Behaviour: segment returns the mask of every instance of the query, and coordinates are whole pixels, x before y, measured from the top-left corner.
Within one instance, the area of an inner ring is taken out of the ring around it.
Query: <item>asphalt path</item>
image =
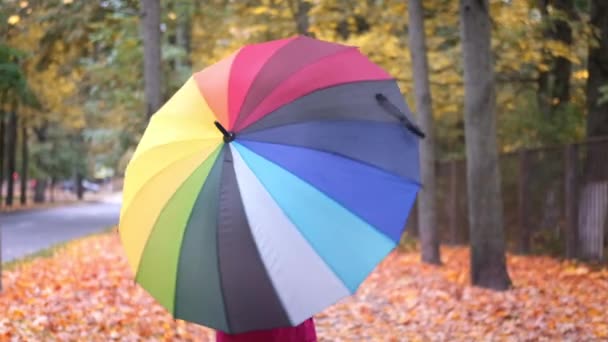
[[[83,203],[70,206],[10,213],[0,213],[0,230],[2,246],[2,263],[23,257],[54,245],[104,230],[117,224],[120,210],[120,193],[96,202]]]

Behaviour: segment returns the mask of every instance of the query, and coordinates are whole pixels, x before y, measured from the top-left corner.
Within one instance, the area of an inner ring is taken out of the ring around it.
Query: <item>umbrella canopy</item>
[[[394,79],[353,47],[301,36],[242,47],[229,57],[193,75],[152,118],[127,168],[119,231],[131,267],[137,281],[175,317],[231,333],[297,325],[340,299],[353,293],[382,259],[397,245],[419,188],[418,131],[409,119],[410,114]]]

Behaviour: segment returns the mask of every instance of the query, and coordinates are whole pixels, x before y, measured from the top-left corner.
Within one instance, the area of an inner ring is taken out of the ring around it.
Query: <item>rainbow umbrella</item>
[[[119,231],[135,280],[175,317],[231,333],[296,325],[355,291],[377,264],[397,245],[419,188],[418,136],[422,134],[411,121],[409,112],[395,80],[353,47],[302,37],[294,37],[244,47],[225,59],[193,75],[152,118],[127,168]]]

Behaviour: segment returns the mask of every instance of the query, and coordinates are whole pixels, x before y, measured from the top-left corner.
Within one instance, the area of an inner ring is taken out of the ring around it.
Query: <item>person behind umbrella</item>
[[[273,329],[236,334],[229,334],[219,331],[216,334],[216,342],[316,342],[317,339],[313,317],[307,320],[295,327],[277,328]]]

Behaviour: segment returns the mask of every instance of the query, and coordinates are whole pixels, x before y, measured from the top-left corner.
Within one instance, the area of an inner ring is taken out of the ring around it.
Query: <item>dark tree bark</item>
[[[4,227],[0,226],[0,294],[3,290],[2,273],[2,266],[3,262],[2,257],[2,246],[3,244],[2,240],[3,228]]]
[[[36,203],[44,203],[46,200],[46,193],[48,181],[43,177],[36,179],[36,185],[34,189],[34,196],[33,201]],[[32,128],[34,135],[38,143],[45,143],[47,140],[47,135],[48,125],[45,123],[37,127]],[[42,165],[42,161],[38,158],[36,158],[32,161],[37,165]]]
[[[464,67],[465,102],[464,106],[467,167],[468,202],[471,248],[471,278],[473,285],[499,290],[506,290],[512,285],[506,267],[504,230],[496,132],[496,101],[493,65],[491,50],[491,27],[488,0],[460,0],[460,19]]]
[[[21,141],[22,145],[21,154],[21,166],[20,197],[20,201],[21,205],[25,205],[27,202],[27,197],[28,173],[29,163],[28,140],[28,133],[25,119],[23,119],[21,123]]]
[[[557,103],[554,103],[555,106],[569,102],[570,98],[570,81],[572,65],[570,61],[563,57],[556,57],[552,68],[553,80],[552,98],[557,100]],[[569,22],[563,19],[557,19],[555,22],[553,31],[552,31],[554,39],[568,46],[572,46],[572,31]],[[568,17],[572,17],[573,9],[573,0],[554,0],[553,5],[558,10]]]
[[[354,15],[355,25],[354,31],[352,32],[349,26],[348,22],[348,18],[345,18],[339,22],[336,27],[336,31],[340,36],[344,40],[348,39],[352,33],[353,33],[360,34],[364,33],[370,30],[370,25],[365,17],[358,15]]]
[[[408,8],[409,16],[408,34],[409,38],[409,46],[412,62],[415,90],[415,102],[421,129],[425,132],[426,136],[420,143],[421,151],[421,179],[423,186],[418,198],[418,215],[419,219],[418,224],[421,246],[421,258],[423,262],[434,264],[441,264],[439,234],[437,225],[435,151],[434,130],[431,95],[428,74],[428,67],[426,43],[424,27],[424,12],[421,0],[410,0]]]
[[[519,153],[519,171],[518,194],[518,207],[519,229],[518,249],[520,254],[528,254],[530,251],[530,244],[531,234],[528,220],[529,196],[529,151],[525,150],[521,150]]]
[[[34,203],[44,203],[46,200],[46,190],[47,180],[43,178],[36,180],[36,184],[34,190],[34,197],[33,199]]]
[[[541,109],[547,114],[551,113],[561,105],[569,102],[570,98],[570,81],[572,66],[570,61],[563,57],[556,57],[551,59],[547,56],[544,62],[550,65],[550,71],[542,72],[539,75],[539,99]],[[565,15],[571,19],[573,18],[573,0],[539,0],[539,6],[542,14],[546,21],[547,27],[544,32],[545,39],[555,40],[568,46],[572,46],[572,30],[568,21],[561,17],[553,19],[548,18],[549,14],[547,8],[550,5],[560,12],[561,16]]]
[[[541,110],[547,117],[551,107],[549,77],[550,74],[549,70],[539,72],[538,79],[538,88],[537,99],[540,111]],[[538,0],[538,6],[541,13],[544,24],[548,26],[543,29],[543,37],[545,40],[550,38],[551,33],[548,11],[549,0]],[[543,64],[548,66],[551,65],[551,61],[548,55],[545,51],[542,51],[543,57]]]
[[[565,181],[564,188],[565,222],[564,232],[566,245],[566,258],[577,258],[578,232],[578,212],[579,190],[578,188],[579,172],[578,162],[579,146],[575,144],[565,146],[564,155],[564,175]]]
[[[296,27],[298,34],[303,35],[310,35],[309,28],[309,18],[308,14],[311,8],[312,8],[312,4],[308,1],[304,0],[295,0],[295,4],[291,3],[294,8],[294,16]]]
[[[75,183],[76,189],[76,193],[78,200],[82,200],[84,197],[84,189],[83,182],[84,178],[82,173],[81,172],[77,172],[76,175],[76,185]]]
[[[16,165],[17,135],[18,125],[16,111],[16,105],[14,105],[9,115],[7,130],[7,187],[6,206],[13,206],[14,194],[14,178],[13,176],[16,171]]]
[[[51,177],[50,190],[50,202],[54,202],[55,200],[55,191],[57,183],[57,178],[54,176]]]
[[[161,72],[161,42],[160,19],[161,8],[159,0],[140,0],[141,12],[141,21],[140,25],[143,44],[144,60],[144,79],[145,91],[146,113],[148,119],[162,106]]]
[[[587,106],[588,110],[587,123],[587,137],[592,138],[597,137],[608,136],[608,102],[599,103],[600,93],[600,87],[608,85],[608,2],[601,0],[593,0],[591,3],[591,24],[599,30],[600,33],[597,44],[590,45],[588,56],[588,68],[589,76],[587,84]],[[598,173],[597,176],[606,175],[606,173]],[[597,172],[605,170],[598,168]],[[603,163],[604,167],[608,164]]]
[[[177,67],[180,68],[191,67],[190,52],[191,54],[191,36],[192,14],[182,10],[180,15],[176,30],[176,44],[184,49],[185,53],[185,56],[177,60]]]
[[[5,179],[5,163],[4,165],[5,157],[5,152],[6,146],[5,142],[6,140],[6,134],[5,113],[0,110],[0,206],[2,206],[3,194],[3,187]]]

